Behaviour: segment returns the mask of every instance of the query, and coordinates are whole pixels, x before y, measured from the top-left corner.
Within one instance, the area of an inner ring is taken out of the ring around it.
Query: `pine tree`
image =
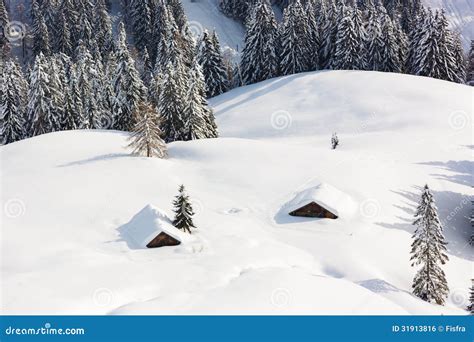
[[[468,57],[468,62],[467,69],[466,74],[467,72],[467,84],[474,86],[474,40],[471,40],[471,45]]]
[[[33,51],[35,56],[41,53],[45,56],[50,55],[51,49],[48,28],[42,13],[36,0],[33,0],[32,7],[32,11],[34,16],[32,21],[33,41]]]
[[[339,145],[339,139],[337,135],[337,133],[333,133],[331,140],[331,146],[334,151]]]
[[[331,63],[331,69],[338,70],[352,70],[358,68],[358,61],[361,55],[361,50],[362,42],[360,38],[360,33],[356,32],[353,19],[353,12],[351,9],[344,6],[342,9],[342,20],[339,22],[335,45],[335,53]]]
[[[308,57],[307,58],[307,66],[308,71],[318,70],[320,66],[319,60],[320,36],[318,24],[317,19],[315,14],[316,12],[315,5],[313,0],[308,0],[306,6],[304,10],[305,14],[304,14],[306,30],[305,45],[305,53]]]
[[[131,142],[129,147],[133,148],[133,154],[151,157],[165,158],[167,154],[166,149],[166,144],[161,138],[162,133],[159,126],[161,121],[158,114],[150,104],[146,103],[141,103],[138,108],[135,114],[137,122],[130,137]]]
[[[217,127],[216,127],[212,111],[208,106],[205,97],[205,89],[204,78],[202,73],[200,64],[195,60],[190,71],[188,91],[186,101],[186,105],[184,114],[185,134],[186,140],[191,140],[217,137]]]
[[[131,14],[133,25],[133,30],[134,34],[135,44],[138,50],[142,51],[150,42],[150,36],[152,24],[151,9],[149,0],[134,0],[131,4]]]
[[[207,89],[207,97],[213,97],[225,92],[228,88],[227,79],[227,75],[224,64],[223,58],[221,54],[220,47],[217,36],[214,31],[212,36],[206,31],[204,31],[198,47],[197,58],[202,68],[202,72],[203,72]]]
[[[309,69],[309,64],[307,52],[308,44],[308,39],[307,35],[308,29],[306,25],[308,23],[303,20],[303,9],[299,0],[298,0],[291,4],[284,10],[283,21],[280,40],[281,44],[280,71],[281,75],[288,75],[302,72]]]
[[[114,102],[113,107],[115,129],[128,131],[132,129],[135,125],[133,114],[138,107],[139,103],[143,102],[146,90],[141,80],[133,59],[130,54],[126,44],[126,35],[123,23],[119,24],[119,39],[117,49],[117,66],[114,75],[113,83],[114,93]]]
[[[179,194],[175,198],[173,202],[174,208],[175,217],[173,223],[174,226],[179,229],[190,234],[193,232],[190,230],[196,228],[193,221],[194,212],[188,196],[186,193],[184,185],[179,186]]]
[[[325,11],[321,13],[321,21],[323,24],[321,28],[321,42],[319,54],[320,67],[323,69],[329,69],[332,64],[332,59],[335,54],[336,43],[338,28],[339,20],[338,12],[334,0],[328,0],[329,4],[328,8]]]
[[[443,305],[448,294],[449,290],[445,274],[439,264],[443,265],[449,260],[446,251],[446,242],[444,241],[443,230],[437,212],[437,208],[432,194],[428,186],[429,185],[425,185],[422,194],[420,203],[415,214],[415,219],[414,224],[416,228],[413,238],[411,253],[412,266],[422,265],[418,271],[413,282],[413,294],[425,301]]]
[[[28,98],[27,117],[30,124],[29,131],[29,136],[34,136],[46,133],[53,132],[54,123],[54,114],[52,106],[51,92],[49,85],[48,65],[42,52],[41,51],[37,57],[36,57],[33,69],[30,76]]]
[[[392,23],[391,19],[387,16],[382,27],[382,34],[383,48],[381,64],[379,66],[378,70],[386,72],[396,72],[400,73],[403,67],[402,62],[400,59],[400,48],[397,43],[396,31]]]
[[[247,25],[247,30],[245,40],[245,47],[242,53],[241,68],[242,80],[243,84],[251,84],[269,79],[278,75],[279,60],[277,51],[278,41],[278,30],[274,14],[267,0],[258,0],[254,8],[250,19]]]
[[[106,58],[108,54],[111,50],[113,45],[112,22],[105,3],[104,0],[97,0],[97,4],[96,6],[97,10],[97,14],[95,17],[94,28],[95,26],[96,42],[100,48],[103,58]]]
[[[454,66],[457,77],[457,83],[465,83],[467,74],[466,73],[466,56],[465,56],[460,36],[458,32],[451,32],[451,39],[450,37],[451,44],[451,51],[453,52],[453,56],[455,61],[455,66]]]
[[[26,83],[19,67],[14,61],[9,59],[5,63],[4,67],[0,71],[0,78],[3,82],[0,82],[0,144],[8,144],[22,139],[26,137],[25,126],[25,99]]]
[[[148,88],[153,78],[153,68],[148,52],[148,50],[145,46],[141,59],[142,64],[141,73],[141,77],[145,86]]]
[[[159,111],[163,119],[162,127],[164,140],[167,142],[171,142],[179,140],[186,140],[185,124],[183,116],[185,105],[184,96],[183,92],[184,88],[179,86],[181,82],[179,73],[170,61],[166,67],[163,74],[159,88],[160,92],[159,99]]]

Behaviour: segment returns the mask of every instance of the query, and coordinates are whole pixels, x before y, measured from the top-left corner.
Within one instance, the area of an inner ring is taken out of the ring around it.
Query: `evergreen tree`
[[[141,103],[138,107],[138,109],[135,114],[137,122],[130,137],[131,142],[129,147],[133,148],[133,153],[139,155],[151,157],[165,158],[167,154],[166,149],[166,144],[161,138],[162,133],[159,126],[160,122],[159,115],[151,105],[147,103]]]
[[[215,137],[214,128],[212,125],[213,117],[211,118],[212,122],[207,119],[208,116],[213,116],[212,111],[208,108],[207,103],[204,97],[205,93],[205,89],[204,78],[202,73],[200,64],[196,61],[195,61],[190,71],[188,91],[186,101],[186,105],[184,115],[184,121],[186,133],[185,134],[186,140],[191,140],[209,138]]]
[[[309,0],[306,4],[304,11],[305,24],[306,28],[305,47],[305,53],[308,57],[307,58],[307,70],[310,71],[318,70],[320,65],[319,60],[320,36],[318,24],[315,13],[316,13],[315,4],[313,0]]]
[[[339,144],[339,139],[336,133],[333,133],[331,140],[331,146],[333,150],[335,150]]]
[[[400,73],[402,70],[402,61],[400,60],[400,56],[401,52],[397,42],[396,32],[391,20],[387,15],[382,27],[381,34],[382,32],[383,49],[381,62],[378,68],[379,71],[390,72],[396,72]]]
[[[198,47],[197,59],[201,66],[204,76],[207,89],[207,97],[214,97],[228,90],[227,75],[217,36],[214,31],[212,36],[206,31],[204,31]]]
[[[0,82],[0,144],[8,144],[22,139],[26,137],[25,126],[25,99],[26,83],[19,67],[13,60],[10,59],[4,62],[6,63],[0,71],[0,78],[3,82]]]
[[[135,44],[138,50],[142,51],[150,42],[150,36],[152,23],[150,0],[133,0],[131,4],[131,14],[133,25],[133,30],[134,34]]]
[[[52,132],[54,127],[56,126],[54,122],[54,112],[52,106],[51,92],[49,85],[48,65],[42,52],[40,52],[35,61],[30,77],[28,97],[27,117],[28,121],[31,125],[29,128],[29,136],[34,136],[46,133]]]
[[[291,4],[284,10],[283,21],[280,40],[281,44],[280,71],[281,75],[288,75],[302,72],[309,69],[309,64],[307,52],[308,46],[308,39],[307,35],[308,29],[306,25],[307,22],[303,20],[303,9],[299,0],[298,0]]]
[[[242,79],[243,84],[250,84],[269,79],[276,76],[278,72],[279,60],[277,51],[278,37],[278,31],[276,22],[273,11],[267,0],[258,0],[255,6],[250,19],[247,25],[247,30],[245,40],[245,47],[242,53],[241,67]]]
[[[342,20],[339,22],[335,45],[335,53],[331,63],[331,69],[338,70],[352,70],[358,68],[358,61],[361,55],[361,50],[362,42],[360,38],[360,33],[356,32],[353,19],[353,13],[351,9],[344,6],[342,9]]]
[[[417,75],[431,77],[444,80],[456,82],[462,82],[459,77],[458,72],[458,68],[454,54],[452,50],[453,45],[451,41],[451,34],[447,28],[448,24],[443,12],[436,12],[434,16],[430,10],[422,25],[418,28],[419,33],[415,34],[415,40],[411,47],[412,51],[411,56],[410,70],[412,74]]]
[[[72,55],[71,34],[69,28],[69,24],[67,20],[64,12],[59,12],[58,17],[56,21],[56,28],[54,36],[54,51],[57,52],[63,53],[67,55]]]
[[[471,45],[468,57],[468,62],[467,69],[466,74],[467,72],[467,84],[474,86],[474,40],[471,40]]]
[[[159,88],[160,92],[159,99],[159,111],[163,119],[162,127],[164,139],[167,142],[171,142],[179,140],[186,140],[185,124],[183,116],[185,106],[183,90],[185,88],[178,85],[181,83],[179,73],[171,62],[169,62],[164,71]]]
[[[414,224],[416,228],[413,238],[411,253],[412,266],[422,265],[418,271],[413,282],[413,294],[425,301],[443,305],[448,294],[449,290],[445,274],[439,264],[444,265],[448,260],[446,245],[447,244],[444,240],[443,231],[437,212],[437,208],[432,193],[426,184],[422,193],[420,202],[415,215],[415,219]]]
[[[175,227],[183,231],[191,234],[192,233],[191,229],[196,228],[193,221],[194,212],[188,196],[186,193],[184,185],[179,186],[179,194],[175,198],[173,202],[174,208],[175,217],[173,223]]]
[[[46,58],[48,79],[48,85],[49,89],[51,121],[51,131],[58,131],[62,129],[62,123],[64,115],[64,105],[63,86],[61,76],[63,73],[63,67],[62,63],[60,59],[55,57]]]
[[[95,21],[94,25],[95,29],[95,40],[101,51],[103,58],[106,58],[108,54],[111,50],[113,46],[112,22],[105,3],[104,0],[97,0],[97,4],[96,6],[97,10],[97,14],[95,17]]]
[[[143,102],[146,91],[126,44],[126,35],[123,23],[119,24],[119,38],[117,48],[117,66],[115,71],[113,80],[114,96],[113,112],[114,114],[114,124],[116,129],[128,131],[132,129],[135,125],[133,114],[138,107],[139,103]]]
[[[321,21],[323,24],[321,28],[321,42],[319,54],[320,66],[323,69],[329,69],[332,64],[332,59],[335,54],[336,43],[338,28],[339,19],[336,7],[334,0],[328,0],[329,5],[325,11],[321,13]]]
[[[142,61],[141,76],[144,83],[146,87],[149,87],[151,82],[153,78],[153,67],[148,53],[148,49],[145,47],[142,56]]]
[[[35,56],[41,53],[45,56],[49,56],[51,51],[50,42],[48,28],[42,13],[36,0],[33,0],[32,7],[32,11],[34,14],[32,25],[33,37],[33,52]]]
[[[454,66],[457,77],[457,83],[466,83],[466,57],[464,53],[460,36],[458,32],[450,32],[452,37],[450,38],[451,44],[451,50],[453,53],[455,64]]]

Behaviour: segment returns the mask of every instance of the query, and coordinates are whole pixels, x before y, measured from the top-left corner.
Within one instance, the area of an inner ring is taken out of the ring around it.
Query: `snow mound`
[[[330,185],[325,183],[321,183],[317,185],[306,189],[300,192],[290,201],[284,206],[285,209],[288,213],[300,208],[312,202],[317,204],[328,210],[337,216],[345,218],[351,216],[355,211],[356,205],[350,196]]]
[[[146,248],[147,244],[159,234],[163,232],[179,241],[183,243],[189,242],[193,240],[191,235],[180,231],[172,225],[172,220],[161,210],[151,205],[147,205],[126,224],[120,228],[120,232],[132,248]]]

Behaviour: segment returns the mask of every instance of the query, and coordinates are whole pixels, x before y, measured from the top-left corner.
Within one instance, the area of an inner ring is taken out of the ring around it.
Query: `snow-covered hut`
[[[154,248],[168,246],[175,246],[181,244],[184,240],[188,238],[185,233],[176,228],[172,224],[172,220],[162,211],[150,205],[148,205],[144,208],[132,218],[130,222],[125,225],[123,231],[129,241],[138,248]]]
[[[341,212],[350,211],[353,207],[353,201],[348,195],[328,184],[321,183],[321,184],[306,189],[298,193],[291,201],[286,204],[286,209],[290,216],[310,217],[336,219],[340,216]]]

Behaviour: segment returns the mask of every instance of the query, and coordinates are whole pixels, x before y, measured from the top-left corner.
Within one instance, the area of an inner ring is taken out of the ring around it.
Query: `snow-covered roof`
[[[321,183],[315,186],[310,187],[296,194],[294,198],[285,205],[285,209],[288,213],[301,208],[306,205],[313,202],[317,204],[336,215],[341,216],[352,213],[354,210],[355,204],[351,197],[330,185],[325,183]]]
[[[128,222],[124,227],[124,232],[128,238],[138,247],[143,248],[158,235],[163,232],[176,239],[181,242],[183,242],[189,238],[187,233],[185,233],[176,228],[172,224],[172,220],[167,216],[165,212],[151,205],[147,205]]]

